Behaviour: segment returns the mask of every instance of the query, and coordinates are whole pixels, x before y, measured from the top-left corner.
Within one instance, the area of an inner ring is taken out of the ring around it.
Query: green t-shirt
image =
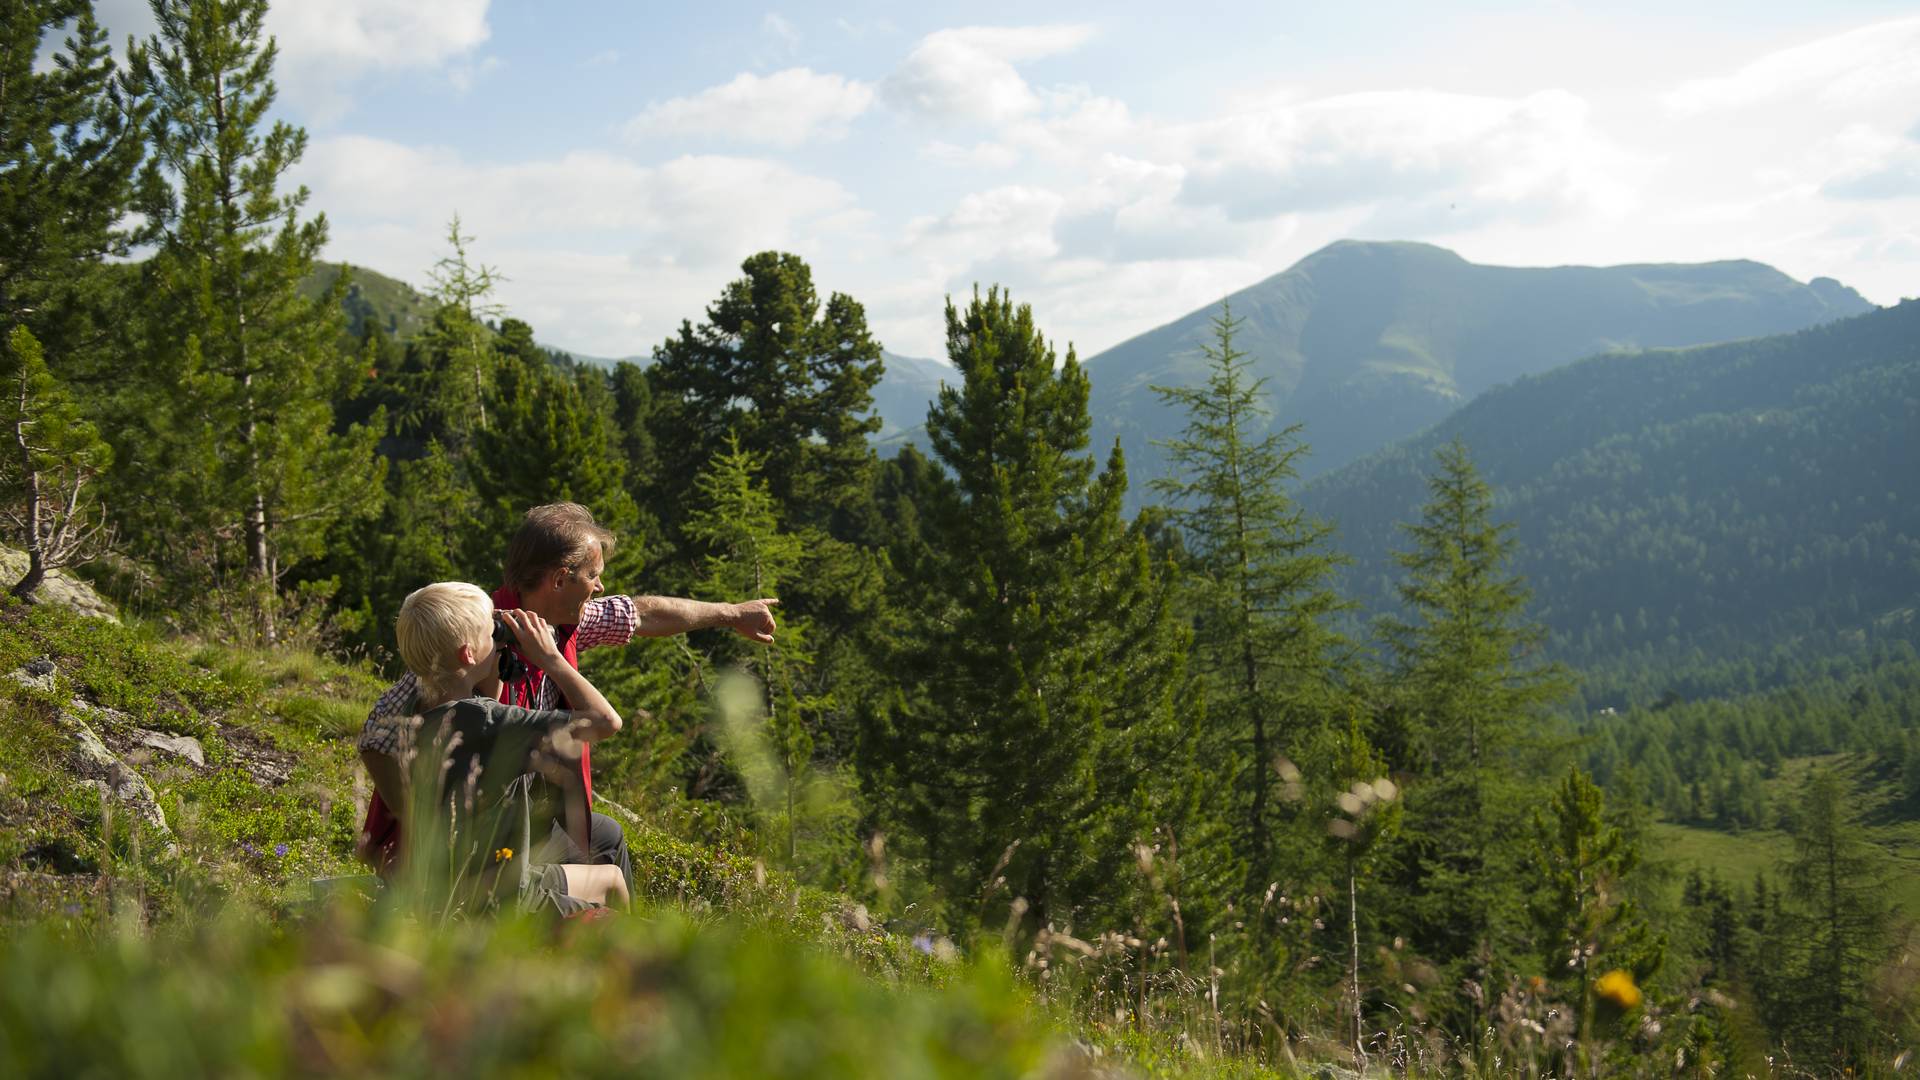
[[[520,846],[522,827],[529,816],[540,818],[533,835],[544,838],[553,816],[550,807],[529,808],[521,802],[534,797],[529,785],[515,783],[528,773],[530,755],[548,734],[571,723],[574,715],[566,710],[531,710],[477,695],[420,712],[421,722],[414,736],[415,791],[435,790],[435,804],[448,812],[434,816],[433,826],[451,830],[443,849],[449,850],[452,878],[480,884],[488,867],[507,861],[495,856],[502,850]],[[439,769],[437,783],[417,769]],[[530,859],[531,852],[513,851],[512,860]]]

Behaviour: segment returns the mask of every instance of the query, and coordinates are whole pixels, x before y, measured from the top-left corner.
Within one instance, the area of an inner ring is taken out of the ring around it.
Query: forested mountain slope
[[[1235,344],[1254,358],[1254,374],[1265,377],[1276,424],[1304,423],[1313,454],[1302,463],[1308,475],[1328,471],[1427,427],[1492,386],[1606,350],[1702,344],[1786,332],[1870,310],[1872,306],[1851,289],[1824,277],[1804,285],[1767,266],[1746,260],[1687,265],[1521,268],[1478,265],[1431,244],[1340,241],[1308,256],[1290,269],[1225,298],[1242,324]],[[1198,346],[1208,338],[1218,302],[1089,358],[1095,446],[1121,437],[1136,479],[1161,475],[1163,458],[1151,440],[1170,438],[1182,421],[1151,392],[1152,384],[1194,386],[1206,370]]]
[[[1393,551],[1407,545],[1396,525],[1415,518],[1437,445],[1463,440],[1492,486],[1520,545],[1515,567],[1534,589],[1534,612],[1552,629],[1554,653],[1587,668],[1631,659],[1652,667],[1745,655],[1790,642],[1805,650],[1915,634],[1920,588],[1920,301],[1797,333],[1706,347],[1601,356],[1489,392],[1425,434],[1309,484],[1300,496],[1309,510],[1337,524],[1340,548],[1354,557],[1347,585],[1370,613],[1392,605]]]

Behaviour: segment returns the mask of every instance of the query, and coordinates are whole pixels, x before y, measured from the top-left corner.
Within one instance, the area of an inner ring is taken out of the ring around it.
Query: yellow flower
[[[1642,1002],[1642,994],[1630,973],[1622,969],[1613,969],[1600,976],[1594,984],[1594,993],[1624,1010],[1631,1010]]]
[[[497,862],[502,862],[510,860],[513,856],[513,850],[509,847],[503,847],[498,849],[494,853],[494,860]]]

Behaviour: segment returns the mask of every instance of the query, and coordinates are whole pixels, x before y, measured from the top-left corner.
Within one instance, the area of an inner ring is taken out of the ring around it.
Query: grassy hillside
[[[301,287],[304,295],[315,297],[331,287],[342,272],[350,274],[347,294],[341,303],[347,319],[346,331],[356,339],[364,336],[368,324],[375,325],[392,338],[402,341],[410,339],[429,325],[434,308],[433,301],[411,285],[364,267],[320,262]]]
[[[1225,298],[1244,323],[1235,345],[1253,358],[1253,373],[1265,378],[1277,424],[1304,422],[1313,453],[1303,464],[1309,474],[1330,470],[1417,432],[1492,386],[1606,350],[1689,345],[1786,332],[1871,310],[1857,293],[1825,278],[1804,285],[1761,263],[1734,261],[1692,265],[1526,268],[1481,266],[1430,244],[1342,242],[1314,253],[1286,271]],[[1210,341],[1217,302],[1089,358],[1096,446],[1122,438],[1133,474],[1142,481],[1161,473],[1163,459],[1150,440],[1169,438],[1184,420],[1160,404],[1150,385],[1196,385],[1205,375],[1200,346]]]
[[[988,953],[968,960],[943,941],[893,933],[851,900],[800,885],[753,859],[675,839],[603,800],[623,820],[635,858],[639,908],[624,918],[563,928],[512,919],[422,922],[403,893],[364,903],[350,851],[365,798],[351,741],[381,682],[362,665],[325,660],[304,649],[238,650],[0,600],[0,1075],[628,1075],[805,1077],[1148,1076],[1253,1077],[1286,1075],[1115,1023],[1089,1022],[1048,1003]],[[78,748],[83,724],[114,764],[90,763]],[[137,786],[148,788],[159,816],[143,820]]]
[[[1763,657],[1780,646],[1804,656],[1920,631],[1920,494],[1913,433],[1920,428],[1920,303],[1910,303],[1790,335],[1683,350],[1655,350],[1598,357],[1489,392],[1427,433],[1308,485],[1300,495],[1307,508],[1338,526],[1340,548],[1354,557],[1346,586],[1372,613],[1390,608],[1397,571],[1390,553],[1406,545],[1397,525],[1417,519],[1434,450],[1444,440],[1462,439],[1496,493],[1498,516],[1513,523],[1517,569],[1534,590],[1533,612],[1552,629],[1556,654],[1585,668],[1629,663],[1645,670],[1724,657]]]

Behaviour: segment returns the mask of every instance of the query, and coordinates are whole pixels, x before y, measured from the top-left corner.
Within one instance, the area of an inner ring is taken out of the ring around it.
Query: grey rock
[[[171,831],[153,790],[142,776],[113,753],[88,724],[87,715],[94,710],[83,702],[75,701],[57,714],[57,722],[70,738],[73,746],[75,771],[91,786],[132,810],[138,818],[167,839],[169,854],[177,850]],[[35,676],[22,667],[9,675],[22,684],[52,690],[52,671]]]
[[[52,675],[56,669],[54,662],[49,658],[44,657],[30,662],[23,669],[27,674],[37,677]]]
[[[136,729],[134,735],[137,742],[144,746],[159,750],[190,761],[196,766],[204,768],[206,764],[204,749],[199,740],[191,736],[171,734],[145,729]]]
[[[48,574],[31,598],[34,603],[53,604],[68,607],[82,615],[118,622],[117,612],[113,604],[103,598],[84,581],[70,575],[66,571],[56,569]],[[0,545],[0,586],[9,587],[25,575],[29,561],[26,553]]]

